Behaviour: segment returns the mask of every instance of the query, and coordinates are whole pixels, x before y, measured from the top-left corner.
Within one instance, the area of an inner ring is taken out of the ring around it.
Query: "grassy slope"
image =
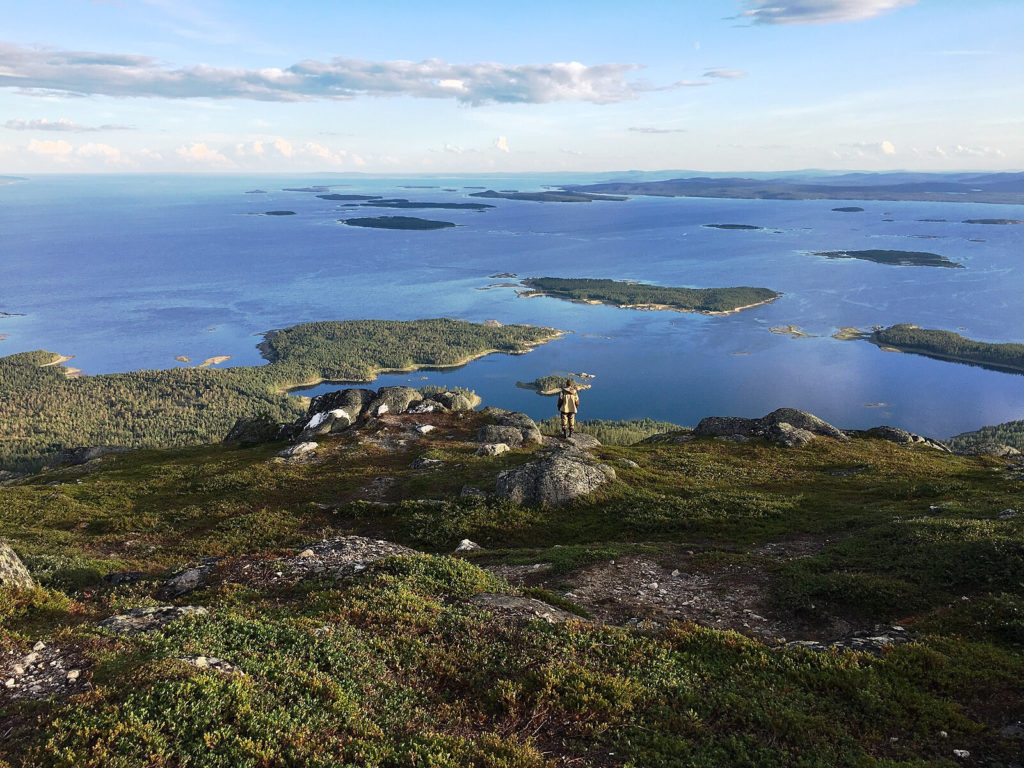
[[[559,765],[712,766],[954,765],[952,748],[970,749],[975,758],[1008,761],[1012,744],[995,733],[1022,711],[1024,671],[1024,515],[999,521],[997,511],[1019,504],[1021,485],[995,460],[958,457],[876,441],[816,441],[805,449],[703,441],[599,449],[606,461],[629,457],[638,467],[615,464],[621,481],[565,510],[522,509],[506,503],[457,498],[463,484],[489,487],[495,471],[530,460],[523,450],[492,459],[474,456],[472,445],[438,436],[399,454],[356,443],[350,435],[329,444],[322,464],[293,465],[270,462],[277,444],[236,450],[220,446],[108,456],[95,471],[63,470],[0,489],[0,528],[45,586],[33,594],[0,599],[0,646],[24,652],[38,637],[79,648],[92,661],[93,690],[65,703],[15,704],[0,712],[0,765],[21,766]],[[390,560],[352,582],[305,582],[289,589],[228,584],[178,600],[209,605],[213,614],[142,638],[114,640],[97,631],[93,622],[123,608],[153,603],[153,584],[98,588],[103,572],[139,569],[155,577],[198,556],[263,554],[345,532],[381,536],[431,551],[448,551],[464,535],[490,548],[474,561],[553,562],[563,572],[641,547],[653,557],[694,546],[707,558],[753,564],[762,543],[811,534],[833,541],[821,554],[772,564],[770,588],[780,612],[844,615],[864,626],[898,619],[921,633],[921,641],[875,656],[770,648],[733,633],[680,624],[650,631],[599,625],[501,623],[462,601],[469,594],[510,588],[470,562],[427,556]],[[245,670],[245,677],[225,677],[174,661],[186,653],[225,657]],[[397,478],[385,506],[358,503],[359,489],[382,475]],[[444,458],[447,470],[431,474],[407,469],[413,455]],[[467,439],[477,427],[473,416],[437,431]],[[438,506],[410,503],[419,498],[444,499]]]

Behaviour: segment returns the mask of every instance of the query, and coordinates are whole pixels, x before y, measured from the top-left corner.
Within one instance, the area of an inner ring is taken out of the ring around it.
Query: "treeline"
[[[710,312],[726,312],[778,298],[781,294],[766,288],[748,287],[703,288],[699,289],[642,284],[604,279],[569,279],[550,277],[523,279],[523,284],[534,291],[559,298],[578,301],[606,303],[621,307],[659,305],[681,311]]]
[[[325,381],[367,381],[383,370],[455,365],[490,351],[519,352],[556,335],[552,329],[513,325],[494,327],[446,319],[404,322],[379,320],[309,323],[272,332],[260,346],[269,363],[263,366],[218,369],[182,368],[130,372],[68,379],[60,366],[50,365],[58,356],[45,351],[27,352],[0,359],[0,470],[29,471],[42,467],[49,457],[66,448],[97,445],[147,447],[192,445],[221,439],[238,418],[266,413],[278,421],[292,421],[305,411],[304,403],[286,395],[288,388]]]
[[[960,452],[985,443],[1003,443],[1024,452],[1024,420],[1016,420],[993,426],[986,426],[974,431],[964,433],[954,436],[947,441],[954,450]]]
[[[1005,371],[1024,372],[1024,343],[990,343],[972,340],[954,332],[922,328],[908,324],[899,324],[887,328],[874,331],[867,339],[880,346],[886,346],[909,352],[957,362],[963,362]]]

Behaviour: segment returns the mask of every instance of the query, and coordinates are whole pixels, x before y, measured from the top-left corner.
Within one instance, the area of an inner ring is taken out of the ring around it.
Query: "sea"
[[[545,418],[556,410],[553,400],[516,385],[553,373],[590,374],[592,387],[582,393],[580,418],[651,419],[691,426],[708,415],[759,416],[783,406],[807,410],[845,429],[889,424],[940,439],[985,425],[1024,418],[1024,376],[882,350],[866,341],[832,338],[839,328],[913,323],[991,342],[1024,342],[1024,226],[963,223],[974,218],[1024,219],[1023,206],[931,202],[743,200],[636,196],[621,202],[549,203],[468,197],[481,189],[537,191],[560,182],[554,175],[428,177],[127,175],[40,175],[0,188],[0,356],[39,348],[67,355],[86,375],[185,365],[174,358],[231,357],[220,366],[265,364],[255,346],[267,330],[319,320],[450,318],[556,327],[567,334],[524,355],[490,355],[455,369],[381,375],[373,386],[433,384],[471,388],[490,404]],[[615,279],[694,287],[749,285],[771,288],[784,295],[771,304],[724,316],[634,310],[518,296],[499,274]],[[489,210],[398,210],[352,207],[319,198],[309,187],[417,201],[490,203]],[[866,249],[929,251],[964,265],[964,269],[890,265],[817,256],[815,252]],[[369,229],[345,225],[339,218],[400,214],[453,222],[457,227],[432,231]],[[758,230],[709,228],[707,224],[747,224]],[[295,394],[310,395],[338,387],[333,383]],[[257,215],[272,210],[295,211],[289,216]],[[806,336],[779,334],[792,325]],[[598,173],[572,182],[607,180]],[[861,213],[832,210],[859,205]]]

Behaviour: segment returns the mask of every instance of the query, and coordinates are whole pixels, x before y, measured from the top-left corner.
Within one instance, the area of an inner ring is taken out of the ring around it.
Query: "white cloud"
[[[746,77],[748,73],[746,71],[734,69],[714,68],[706,70],[703,76],[708,78],[729,79],[737,79]]]
[[[107,144],[99,143],[88,143],[78,148],[75,152],[77,156],[85,158],[102,158],[107,164],[120,164],[122,160],[120,151],[116,148]]]
[[[398,60],[378,62],[336,57],[328,61],[304,60],[283,69],[275,67],[248,69],[197,65],[173,70],[150,56],[31,48],[0,42],[0,87],[15,88],[26,94],[100,95],[126,97],[240,99],[274,101],[342,100],[365,96],[401,95],[425,98],[446,98],[473,105],[492,103],[542,103],[558,101],[583,101],[601,104],[633,99],[640,93],[697,84],[686,81],[658,87],[628,78],[640,65],[612,63],[587,66],[576,61],[529,65],[508,65],[490,62],[456,64],[433,58],[419,62]]]
[[[757,24],[816,24],[855,21],[874,17],[899,8],[915,4],[917,0],[746,0],[747,9],[741,12],[739,17],[750,20]]]
[[[896,155],[896,149],[894,145],[889,140],[883,140],[879,146],[883,154],[888,155]]]
[[[77,124],[67,118],[59,118],[53,121],[41,119],[26,120],[22,118],[9,119],[4,125],[5,128],[14,130],[55,131],[78,132],[88,132],[122,130],[132,130],[131,126],[109,124],[97,126],[85,126]]]
[[[664,134],[685,133],[687,129],[675,128],[643,127],[630,127],[628,131],[647,134]]]
[[[62,156],[67,156],[72,152],[73,148],[71,144],[64,140],[40,140],[32,139],[28,145],[28,151],[39,155]]]
[[[253,157],[262,157],[266,150],[262,141],[254,140],[247,143],[245,142],[237,143],[234,148],[234,154],[238,157],[242,158]]]
[[[505,153],[510,153],[510,149],[505,136],[498,136],[493,143],[493,147]]]
[[[978,147],[974,147],[958,144],[952,148],[951,153],[959,156],[974,157],[1004,157],[1005,153],[1000,149],[986,146]]]
[[[175,154],[180,158],[188,162],[219,167],[230,166],[234,164],[227,157],[217,150],[209,148],[205,143],[191,143],[193,144],[180,146],[175,150]]]
[[[291,143],[284,139],[278,138],[273,143],[273,147],[283,156],[287,158],[293,157],[294,149]]]
[[[897,155],[897,149],[891,141],[883,140],[876,142],[861,142],[842,144],[831,152],[834,157],[842,160],[879,158]]]

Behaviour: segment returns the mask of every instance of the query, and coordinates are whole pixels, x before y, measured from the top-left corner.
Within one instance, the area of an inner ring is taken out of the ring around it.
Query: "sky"
[[[723,172],[798,170],[1024,170],[1024,1],[1010,0],[554,0],[516,2],[288,0],[0,0],[0,174],[119,172],[237,172],[496,173],[686,169]]]

